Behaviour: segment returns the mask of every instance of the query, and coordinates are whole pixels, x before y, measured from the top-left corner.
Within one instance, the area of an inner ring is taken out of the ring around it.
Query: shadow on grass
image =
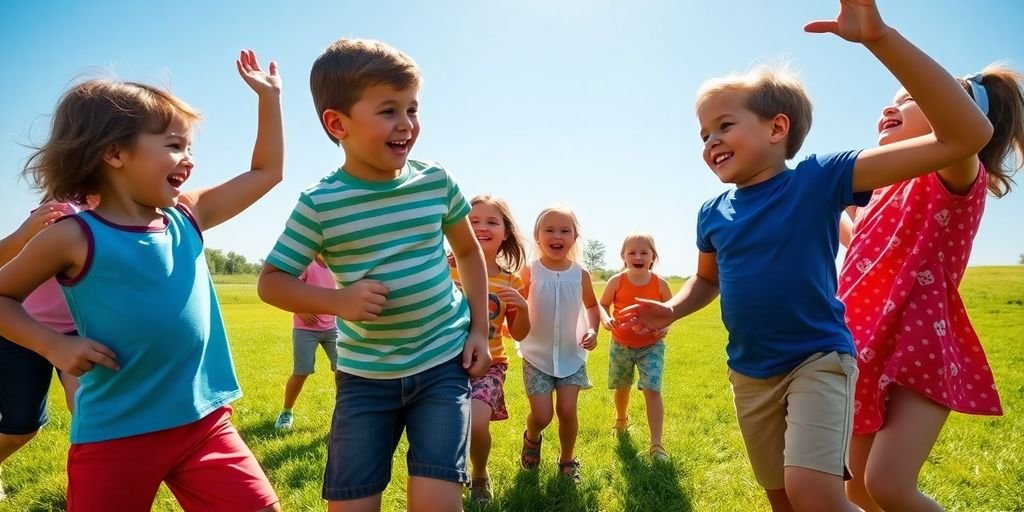
[[[692,511],[692,503],[680,484],[680,472],[673,461],[663,462],[652,461],[646,452],[641,454],[628,435],[618,436],[616,452],[622,466],[622,476],[626,486],[623,502],[625,511],[641,511],[664,510],[687,512]]]
[[[494,502],[483,506],[466,501],[466,510],[470,512],[512,511],[557,512],[584,511],[598,511],[598,497],[599,483],[592,479],[588,479],[586,468],[582,468],[584,477],[582,484],[576,484],[556,474],[542,478],[542,473],[546,473],[543,466],[537,471],[518,471],[511,487],[502,493],[496,493]]]
[[[311,482],[322,482],[324,466],[326,461],[328,431],[311,437],[297,435],[301,431],[280,431],[275,428],[274,420],[265,420],[239,430],[249,444],[261,443],[270,439],[283,439],[284,443],[270,447],[264,447],[261,454],[257,456],[261,465],[270,476],[274,487],[280,492],[282,487],[298,490],[309,486]]]

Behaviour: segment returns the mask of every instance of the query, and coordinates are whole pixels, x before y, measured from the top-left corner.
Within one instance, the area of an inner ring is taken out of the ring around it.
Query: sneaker
[[[481,505],[489,504],[493,499],[493,495],[490,483],[490,479],[486,477],[472,479],[470,486],[470,498],[472,502]]]
[[[281,411],[275,423],[275,428],[279,430],[291,430],[293,427],[294,416],[292,411]]]

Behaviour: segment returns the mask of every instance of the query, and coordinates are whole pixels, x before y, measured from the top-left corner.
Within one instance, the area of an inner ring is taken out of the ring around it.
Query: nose
[[[411,131],[413,128],[413,120],[408,114],[404,114],[400,116],[397,127],[398,131]]]
[[[894,105],[888,105],[882,109],[882,115],[885,116],[889,116],[898,112],[898,108]]]

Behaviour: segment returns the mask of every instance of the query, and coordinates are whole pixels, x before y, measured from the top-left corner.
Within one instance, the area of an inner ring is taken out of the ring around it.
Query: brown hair
[[[576,216],[572,210],[566,206],[556,205],[544,209],[539,213],[536,219],[533,233],[535,245],[539,246],[539,232],[543,219],[548,215],[552,213],[561,213],[570,217],[572,223],[575,236],[572,249],[569,252],[569,260],[578,261],[580,252],[579,247],[576,243],[580,238],[580,228],[578,220]],[[542,254],[542,252],[536,256],[539,258]]]
[[[735,74],[706,81],[698,90],[697,101],[698,108],[708,97],[720,94],[742,93],[747,95],[745,106],[762,119],[769,120],[780,114],[786,115],[790,122],[785,148],[787,160],[793,158],[800,149],[810,129],[812,122],[812,104],[796,74],[783,65],[772,67],[761,65],[743,74]]]
[[[519,272],[525,260],[526,254],[524,243],[519,229],[511,213],[511,209],[503,199],[490,194],[482,194],[474,197],[469,201],[472,206],[482,203],[492,206],[499,212],[505,225],[506,237],[499,246],[497,254],[497,265],[506,273]]]
[[[349,115],[351,107],[359,100],[364,88],[385,83],[399,90],[418,86],[423,79],[414,60],[400,50],[379,41],[362,39],[340,39],[328,47],[314,62],[310,75],[310,87],[318,117],[329,138],[335,143],[339,142],[323,125],[323,112],[329,109]]]
[[[622,244],[620,251],[620,256],[624,261],[624,268],[629,268],[625,263],[625,257],[624,257],[627,244],[634,242],[643,242],[647,244],[651,250],[653,255],[653,259],[649,270],[653,268],[658,259],[658,254],[653,236],[648,233],[640,232],[635,232],[626,236]]]
[[[1014,182],[1012,177],[1024,164],[1024,94],[1021,89],[1024,84],[1024,75],[1010,69],[999,63],[995,63],[985,67],[980,73],[981,82],[987,93],[989,104],[987,116],[993,127],[993,134],[987,145],[979,152],[978,157],[986,169],[988,179],[987,188],[994,197],[1002,197],[1009,193]],[[969,94],[974,97],[969,83],[961,78],[961,83]]]
[[[199,113],[167,91],[144,84],[103,79],[94,79],[75,85],[62,95],[53,116],[49,139],[42,145],[34,148],[22,172],[44,196],[62,202],[87,203],[87,196],[98,193],[104,153],[113,145],[132,148],[139,133],[162,133],[175,118],[180,119],[190,125],[200,119]]]

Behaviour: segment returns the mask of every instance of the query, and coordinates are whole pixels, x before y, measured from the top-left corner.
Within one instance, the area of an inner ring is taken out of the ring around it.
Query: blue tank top
[[[203,241],[197,226],[186,209],[164,209],[165,229],[118,226],[87,210],[72,217],[84,230],[90,243],[85,269],[73,280],[61,280],[65,297],[80,335],[96,340],[115,352],[120,369],[117,373],[99,365],[81,377],[70,431],[72,444],[105,441],[167,429],[191,423],[241,396],[228,346],[225,329],[203,251]]]

